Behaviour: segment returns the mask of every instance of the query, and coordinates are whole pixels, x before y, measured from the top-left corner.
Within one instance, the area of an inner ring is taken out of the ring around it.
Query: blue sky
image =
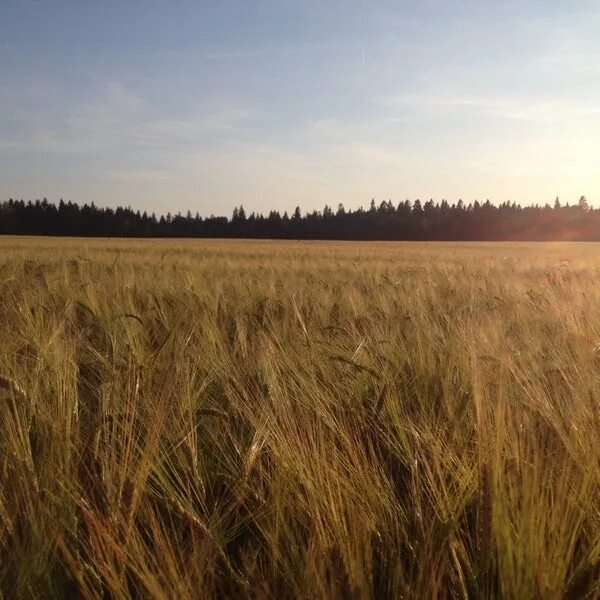
[[[228,214],[240,202],[250,211],[310,209],[343,202],[348,208],[383,199],[513,200],[528,203],[552,201],[555,196],[574,203],[581,194],[600,205],[600,4],[596,2],[445,2],[277,0],[198,2],[41,2],[30,0],[0,0],[0,193],[2,197],[64,199],[108,205],[125,204],[150,211]]]

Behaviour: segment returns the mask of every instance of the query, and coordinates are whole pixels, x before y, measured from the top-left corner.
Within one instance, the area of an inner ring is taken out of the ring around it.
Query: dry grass
[[[389,244],[39,240],[4,238],[0,242],[0,588],[6,597],[167,598],[253,597],[339,598],[600,598],[600,249],[599,245]]]

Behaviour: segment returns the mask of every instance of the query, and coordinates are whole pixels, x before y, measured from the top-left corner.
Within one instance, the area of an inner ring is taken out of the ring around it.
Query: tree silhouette
[[[248,217],[243,206],[236,207],[230,219],[213,215],[204,218],[189,211],[185,215],[168,213],[160,217],[126,207],[101,208],[91,204],[79,205],[62,199],[55,205],[46,199],[26,202],[12,199],[0,203],[0,234],[27,235],[130,237],[232,237],[295,239],[411,240],[600,240],[600,210],[590,206],[584,195],[572,206],[555,199],[553,205],[548,204],[522,207],[508,200],[496,206],[487,200],[482,204],[477,200],[466,206],[462,199],[453,204],[444,199],[439,203],[431,199],[423,205],[419,199],[402,201],[395,207],[391,200],[381,201],[378,206],[373,198],[367,209],[348,210],[340,201],[335,212],[327,204],[322,211],[303,213],[297,206],[291,217],[273,210],[266,216],[252,212]]]

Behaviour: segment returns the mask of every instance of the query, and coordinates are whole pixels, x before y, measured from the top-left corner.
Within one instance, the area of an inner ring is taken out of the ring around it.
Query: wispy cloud
[[[106,172],[106,177],[111,180],[125,182],[144,182],[165,181],[173,178],[173,174],[171,172],[163,170],[135,170],[131,171],[125,170],[110,170]]]
[[[210,139],[226,138],[235,135],[236,131],[255,116],[255,111],[248,108],[234,105],[208,109],[198,107],[193,115],[182,117],[162,112],[156,116],[150,101],[119,83],[111,82],[98,86],[92,100],[65,104],[63,98],[53,98],[57,115],[53,122],[38,120],[35,113],[14,110],[12,130],[0,131],[0,147],[6,150],[55,154],[88,154],[108,151],[132,145],[139,151],[145,150],[172,152],[178,148],[182,151],[203,143]],[[35,104],[43,98],[33,89],[34,97],[30,98]]]
[[[434,93],[425,93],[421,94],[405,94],[386,98],[383,102],[386,106],[400,110],[400,118],[404,118],[401,111],[408,111],[428,116],[445,116],[462,111],[469,111],[472,115],[476,115],[501,119],[537,123],[558,123],[598,116],[600,112],[600,101],[561,99],[532,99],[498,96],[441,95]]]
[[[570,76],[576,75],[580,76],[585,75],[594,75],[600,73],[600,58],[592,53],[588,53],[577,51],[571,51],[559,52],[555,50],[552,52],[543,54],[536,58],[536,62],[539,69],[546,73],[553,73],[562,76],[566,73]]]

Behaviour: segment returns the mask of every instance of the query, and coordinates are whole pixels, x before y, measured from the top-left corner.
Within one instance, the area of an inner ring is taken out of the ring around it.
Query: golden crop
[[[0,596],[12,597],[273,598],[600,598],[600,248],[597,244],[457,244],[76,240],[1,238],[0,243]]]

